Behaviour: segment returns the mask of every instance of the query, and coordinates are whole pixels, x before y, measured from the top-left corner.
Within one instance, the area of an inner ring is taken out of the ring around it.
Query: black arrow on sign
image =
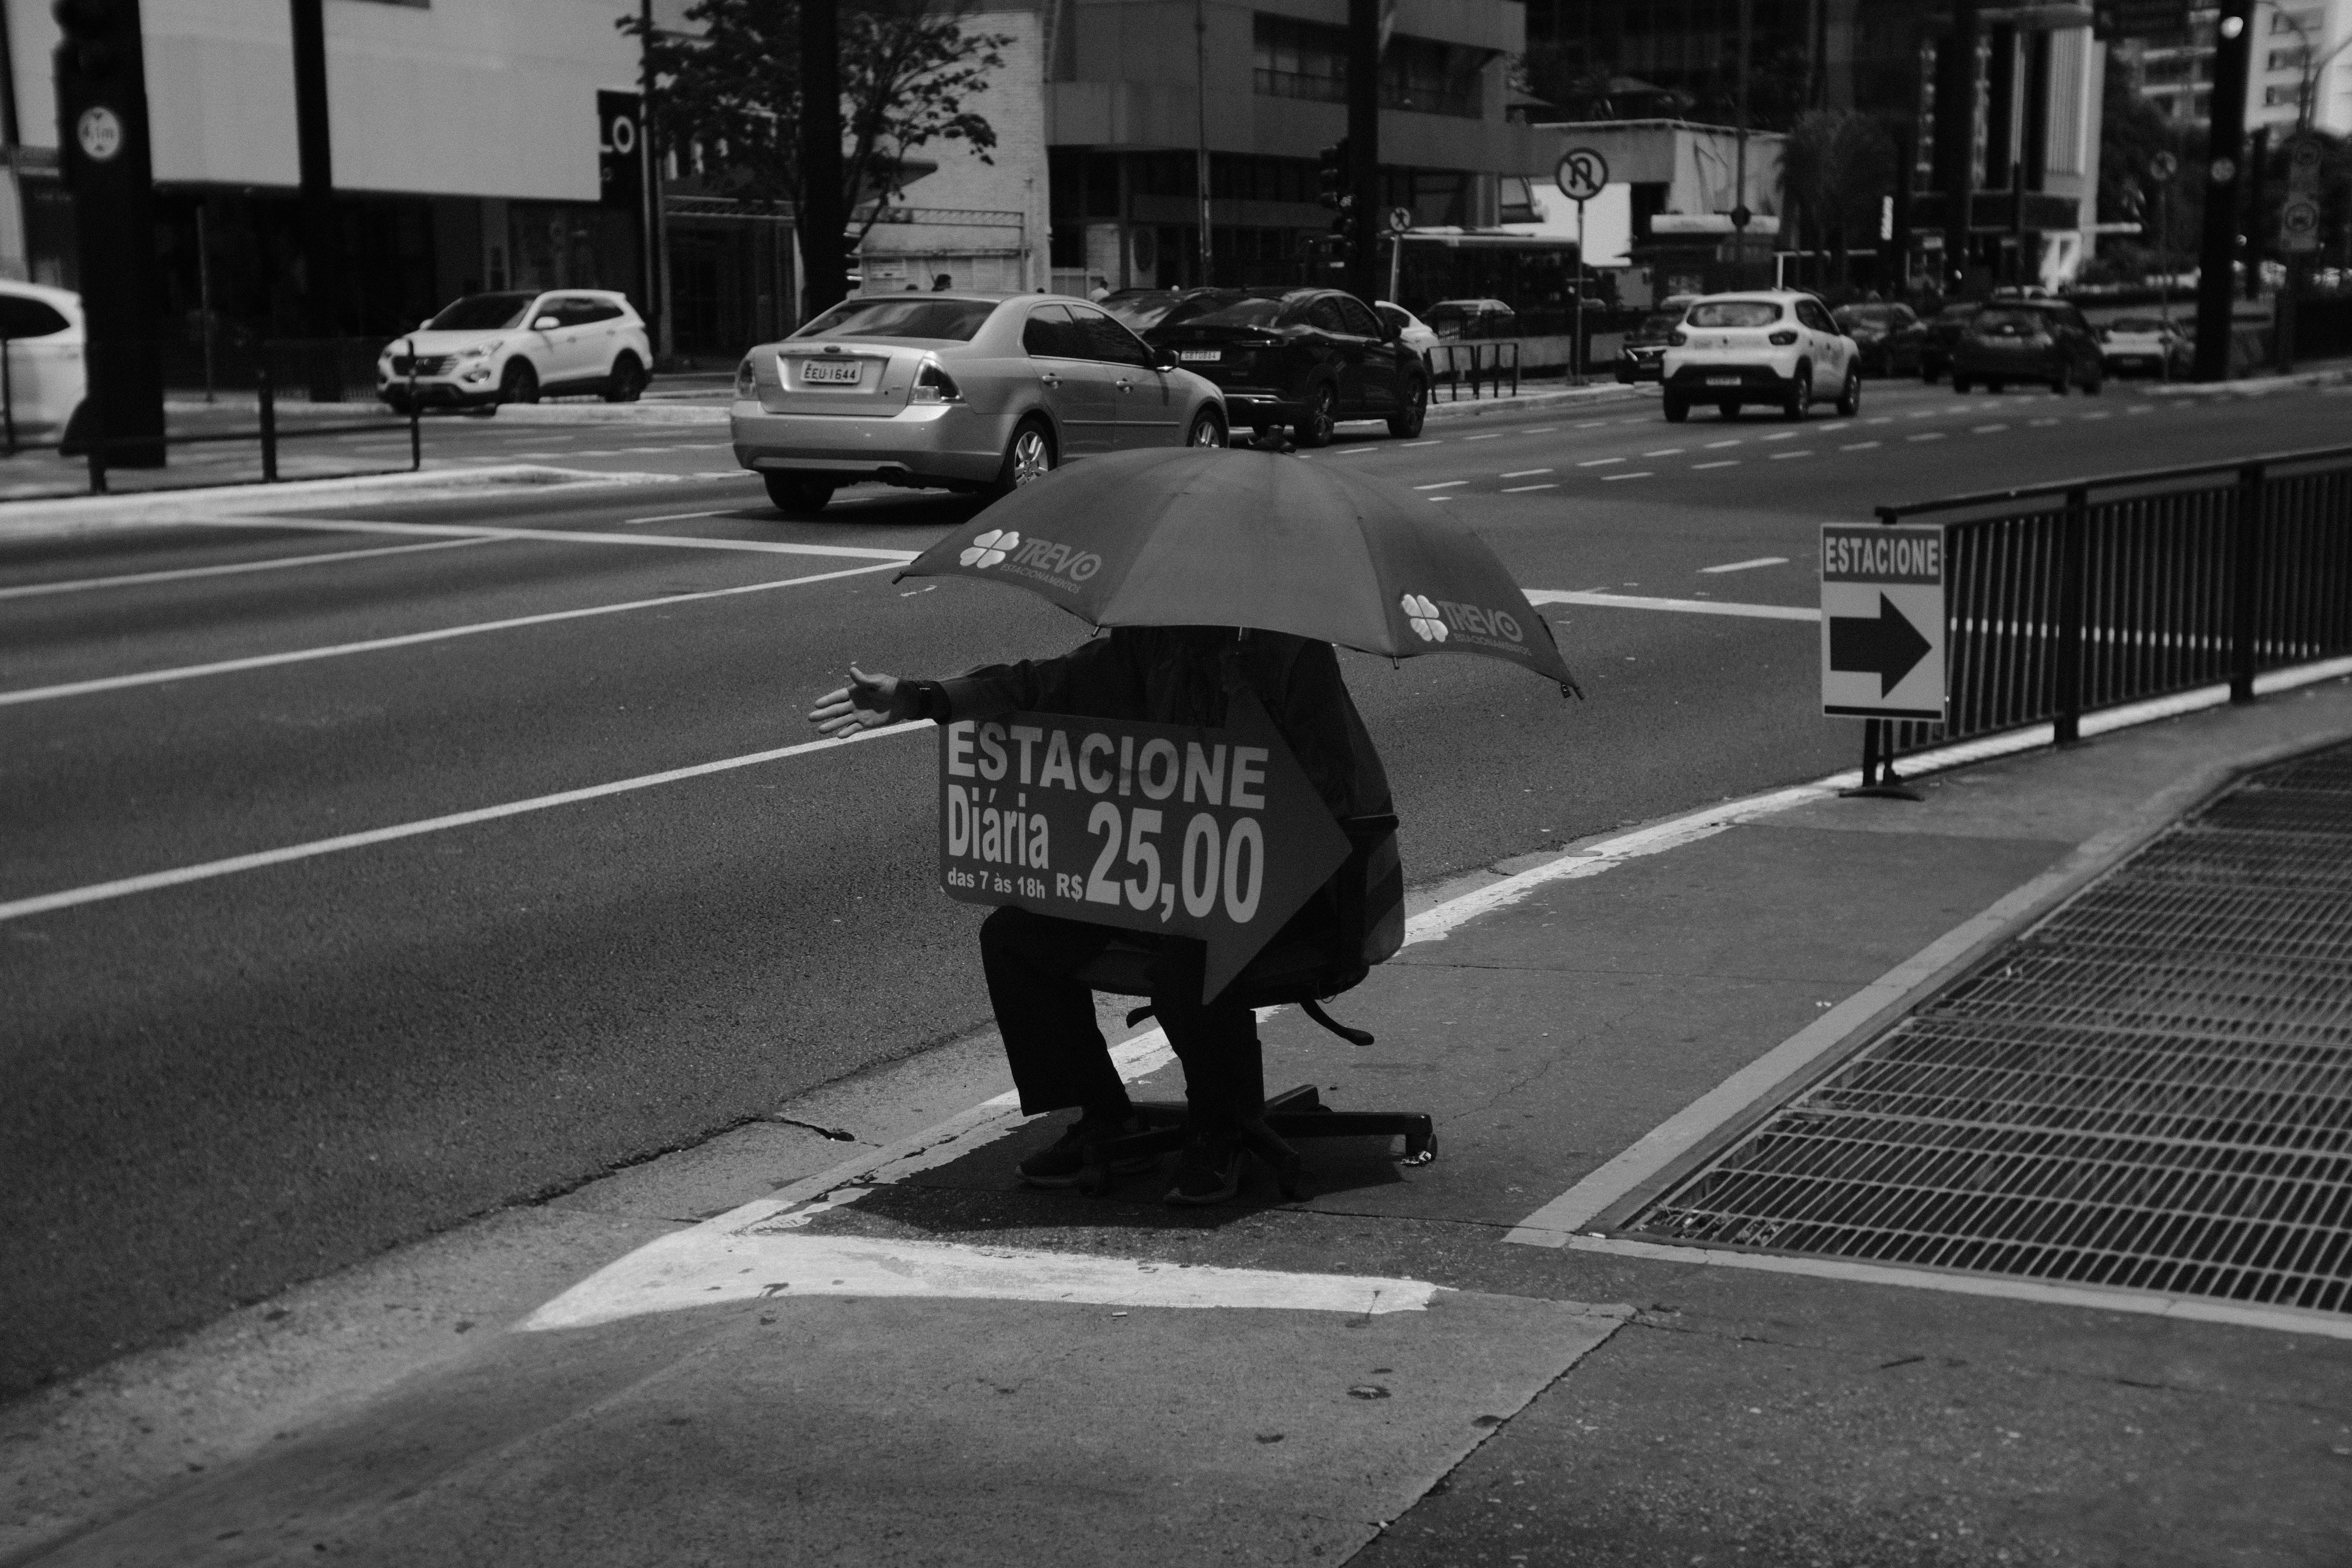
[[[1881,594],[1878,617],[1832,617],[1830,622],[1830,665],[1832,672],[1875,673],[1880,677],[1882,699],[1902,681],[1933,648],[1931,643],[1905,617],[1888,597]]]

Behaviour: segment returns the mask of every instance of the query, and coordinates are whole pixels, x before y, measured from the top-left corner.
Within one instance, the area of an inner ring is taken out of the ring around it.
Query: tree
[[[2105,74],[2096,213],[2103,221],[2137,221],[2144,225],[2138,245],[2101,246],[2101,256],[2117,276],[2179,270],[2195,248],[2201,224],[2203,181],[2197,174],[2204,165],[2204,130],[2170,121],[2141,94],[2135,69],[2120,54],[2111,51]],[[2169,180],[2158,179],[2158,154],[2170,154],[2175,171]]]
[[[634,14],[617,19],[620,31],[642,38],[654,87],[646,117],[666,147],[688,155],[717,189],[740,199],[809,205],[801,179],[800,8],[797,0],[696,0],[684,13],[688,34],[650,29]],[[965,102],[986,89],[1010,37],[965,32],[961,11],[913,0],[873,0],[843,9],[838,35],[841,116],[845,130],[839,207],[860,243],[910,180],[910,157],[928,143],[962,142],[985,163],[998,138],[990,122]],[[812,299],[824,298],[812,279]]]
[[[1869,116],[1854,110],[1814,110],[1799,117],[1783,144],[1780,175],[1784,205],[1797,220],[1804,247],[1831,250],[1838,275],[1843,278],[1850,244],[1875,239],[1883,199],[1893,192],[1896,147],[1885,129]]]

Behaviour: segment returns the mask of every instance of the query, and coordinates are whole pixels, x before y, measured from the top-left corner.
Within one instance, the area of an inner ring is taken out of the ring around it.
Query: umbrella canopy
[[[913,561],[900,575],[959,575],[1024,587],[1097,626],[1234,626],[1283,632],[1395,658],[1447,653],[1501,658],[1576,689],[1548,626],[1489,548],[1469,531],[1439,519],[1423,498],[1334,467],[1262,451],[1180,447],[1115,454],[1054,473],[1000,500]]]

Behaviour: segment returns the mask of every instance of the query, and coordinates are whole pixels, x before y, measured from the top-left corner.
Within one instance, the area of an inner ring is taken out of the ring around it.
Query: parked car
[[[2119,376],[2137,374],[2166,376],[2189,374],[2193,368],[2194,348],[2193,335],[2177,323],[2158,318],[2122,318],[2110,322],[2099,332],[2103,367],[2107,374]]]
[[[461,298],[381,351],[377,366],[377,397],[398,412],[408,411],[412,392],[417,405],[471,405],[536,402],[543,395],[596,394],[614,403],[635,401],[648,384],[653,355],[645,323],[623,294],[603,289],[484,292]]]
[[[1179,368],[1174,352],[1150,347],[1110,315],[1087,300],[1037,294],[941,292],[875,295],[846,300],[782,341],[752,348],[738,368],[730,426],[738,463],[762,475],[772,502],[790,515],[821,512],[838,486],[867,479],[910,487],[1004,492],[1042,477],[1059,464],[1116,450],[1171,445],[1223,446],[1229,428],[1223,397],[1213,382]]]
[[[1615,381],[1623,384],[1663,380],[1663,360],[1670,334],[1683,322],[1685,308],[1664,308],[1648,314],[1622,338],[1614,366]]]
[[[1984,307],[1981,301],[1958,300],[1948,303],[1925,324],[1926,329],[1920,348],[1919,372],[1923,381],[1931,384],[1939,380],[1949,369],[1953,349],[1968,323]]]
[[[1919,374],[1923,358],[1922,350],[1928,329],[1908,305],[1891,302],[1860,302],[1841,307],[1832,313],[1839,325],[1857,344],[1864,368],[1885,375]]]
[[[1239,297],[1239,289],[1198,288],[1187,289],[1131,289],[1114,292],[1095,302],[1135,333],[1141,335],[1158,326],[1177,322],[1204,313]]]
[[[1261,437],[1287,425],[1302,447],[1326,445],[1341,419],[1385,419],[1392,435],[1410,439],[1421,432],[1429,399],[1429,372],[1420,354],[1401,341],[1399,331],[1355,297],[1335,289],[1265,288],[1246,290],[1219,310],[1150,331],[1148,341],[1173,351],[1181,364],[1218,384],[1234,424],[1250,427]]]
[[[1382,300],[1374,302],[1374,308],[1383,321],[1396,329],[1400,342],[1423,357],[1425,363],[1428,352],[1437,346],[1440,341],[1435,331],[1410,310],[1393,302]]]
[[[1515,329],[1517,313],[1509,304],[1497,299],[1445,300],[1431,305],[1424,319],[1440,339],[1445,341],[1507,336]]]
[[[1808,293],[1777,290],[1705,296],[1690,306],[1682,323],[1671,331],[1663,362],[1664,415],[1669,421],[1683,422],[1694,403],[1714,403],[1724,418],[1736,417],[1744,405],[1764,403],[1779,405],[1789,419],[1803,419],[1821,389],[1833,387],[1838,415],[1850,418],[1859,411],[1862,389],[1858,351],[1818,298]]]
[[[2099,340],[2075,306],[2053,300],[2013,299],[1991,302],[1969,320],[1954,347],[1950,368],[1953,390],[1965,393],[1980,381],[1989,391],[1999,393],[2011,382],[2045,383],[2062,396],[2074,384],[2092,395],[2101,391],[2105,374]]]
[[[4,416],[12,442],[48,442],[62,439],[86,396],[85,324],[79,295],[68,290],[25,283],[0,280],[0,337],[5,340],[5,380],[0,384],[0,416]]]

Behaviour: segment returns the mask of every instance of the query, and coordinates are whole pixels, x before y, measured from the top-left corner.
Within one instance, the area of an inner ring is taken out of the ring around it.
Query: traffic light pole
[[[838,0],[805,0],[798,6],[801,89],[801,201],[797,204],[796,223],[804,271],[803,296],[805,313],[812,317],[846,297],[846,249],[844,234],[849,216],[843,184],[842,123],[840,110],[839,15]]]
[[[311,402],[342,402],[342,377],[333,341],[340,333],[341,247],[334,204],[328,84],[322,0],[290,0],[298,162],[303,247],[306,330],[310,340],[306,374]]]
[[[2215,76],[2211,100],[2199,283],[2194,379],[2200,382],[2221,382],[2229,378],[2234,289],[2232,265],[2237,246],[2240,196],[2244,185],[2245,100],[2252,44],[2251,15],[2254,0],[2222,0],[2215,59]]]
[[[1378,258],[1381,209],[1379,170],[1380,38],[1380,0],[1349,0],[1348,148],[1346,230],[1349,241],[1344,287],[1369,305],[1377,299],[1380,276]]]
[[[61,174],[73,201],[78,240],[79,284],[85,316],[88,435],[98,443],[92,460],[106,467],[161,468],[165,463],[156,241],[152,215],[152,176],[138,0],[61,0],[56,8],[62,36],[55,58]]]

